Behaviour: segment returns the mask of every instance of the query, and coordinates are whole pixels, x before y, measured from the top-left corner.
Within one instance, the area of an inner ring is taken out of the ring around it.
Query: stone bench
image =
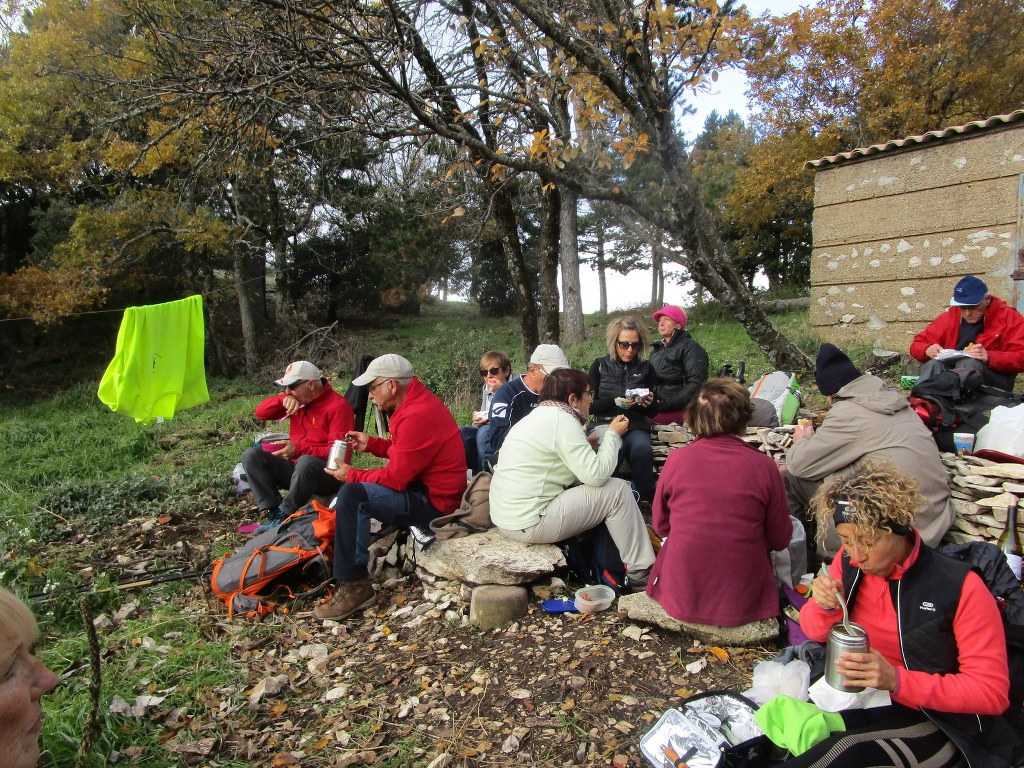
[[[775,618],[769,618],[736,627],[724,627],[680,621],[672,617],[652,598],[643,593],[635,593],[622,596],[618,599],[617,606],[618,611],[634,621],[656,625],[662,628],[697,640],[706,645],[738,647],[756,647],[766,645],[778,639],[779,625]]]

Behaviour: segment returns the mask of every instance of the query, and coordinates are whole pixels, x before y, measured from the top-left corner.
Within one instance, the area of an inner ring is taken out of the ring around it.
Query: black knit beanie
[[[815,380],[821,394],[827,396],[834,395],[844,386],[862,375],[849,358],[837,347],[830,343],[825,343],[820,347],[816,357],[815,370]]]

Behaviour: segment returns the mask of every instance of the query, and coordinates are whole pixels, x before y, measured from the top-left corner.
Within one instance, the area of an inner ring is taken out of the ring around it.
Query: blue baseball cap
[[[984,299],[988,292],[986,284],[978,278],[972,275],[967,275],[958,282],[954,290],[950,306],[975,306],[981,303]]]

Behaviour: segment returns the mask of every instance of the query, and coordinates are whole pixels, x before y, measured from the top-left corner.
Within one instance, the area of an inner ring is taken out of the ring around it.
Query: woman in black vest
[[[836,592],[846,595],[851,620],[866,629],[871,650],[866,653],[843,653],[835,667],[849,684],[890,691],[891,706],[842,712],[846,732],[835,733],[803,754],[786,762],[786,766],[973,766],[1008,766],[1019,740],[1002,716],[1010,704],[1006,641],[998,607],[982,579],[966,565],[928,548],[912,526],[914,514],[926,503],[915,482],[888,463],[868,462],[822,487],[811,503],[821,532],[827,519],[834,522],[843,545],[827,572],[813,579],[812,598],[801,609],[800,625],[809,638],[824,642],[832,625],[843,620]]]
[[[641,502],[650,503],[653,499],[655,487],[649,416],[653,416],[657,410],[654,404],[654,376],[650,365],[643,357],[649,346],[648,330],[634,317],[627,316],[610,321],[606,330],[606,343],[609,354],[594,361],[588,374],[595,397],[590,409],[597,426],[606,426],[618,415],[625,415],[629,421],[628,431],[623,437],[619,461],[628,461],[632,478]]]
[[[661,339],[653,344],[650,360],[656,383],[656,405],[658,412],[653,421],[658,424],[682,423],[686,406],[708,377],[709,361],[707,353],[699,343],[686,331],[687,315],[679,306],[668,305],[653,314]]]

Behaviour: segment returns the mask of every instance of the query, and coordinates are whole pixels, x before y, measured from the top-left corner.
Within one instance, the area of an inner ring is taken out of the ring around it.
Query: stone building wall
[[[965,274],[978,274],[994,293],[1014,305],[1022,299],[1013,276],[1021,243],[1024,178],[1024,110],[1010,115],[852,152],[807,164],[816,168],[811,271],[811,322],[820,336],[841,346],[851,341],[866,341],[905,352],[914,334],[947,307],[954,283]]]

